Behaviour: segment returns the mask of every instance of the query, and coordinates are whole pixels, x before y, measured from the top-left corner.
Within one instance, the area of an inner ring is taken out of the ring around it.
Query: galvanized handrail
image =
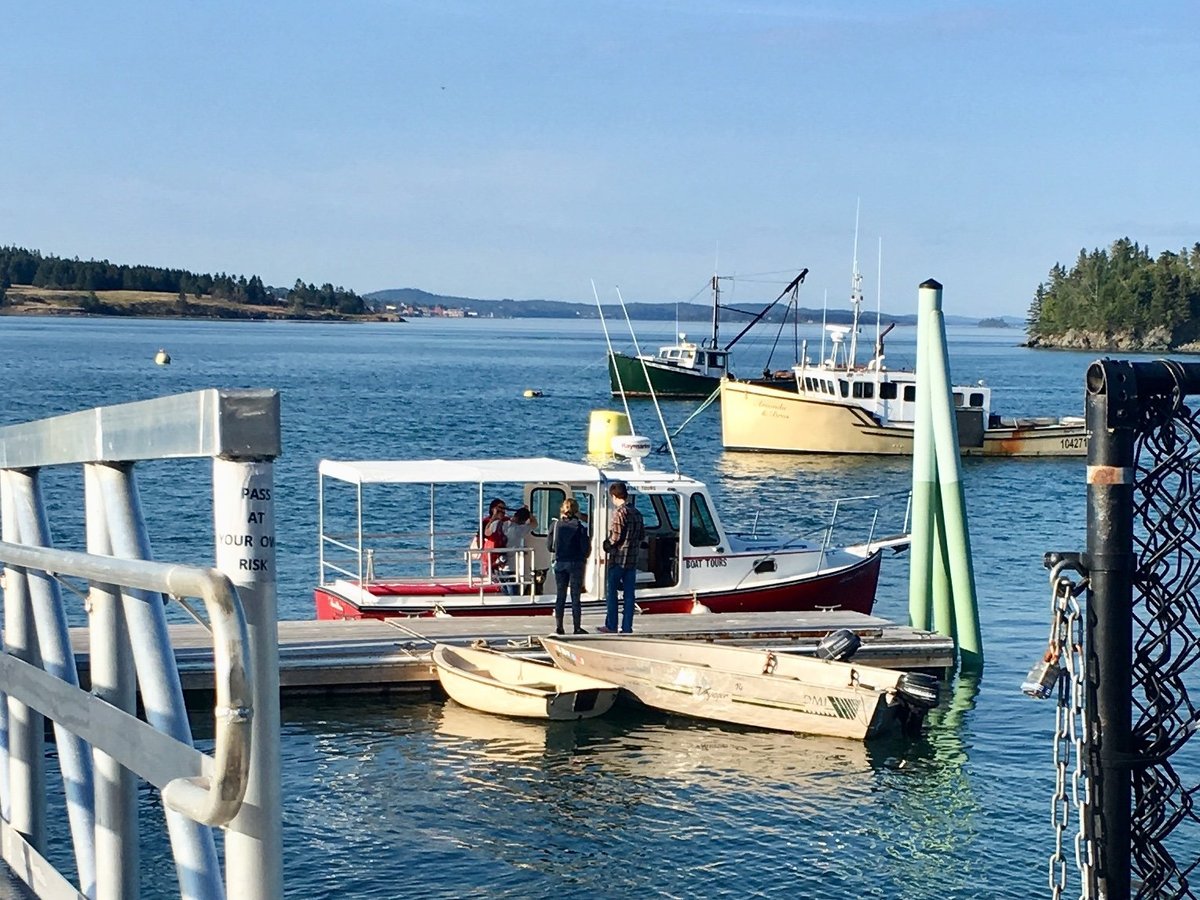
[[[239,597],[228,577],[216,569],[94,555],[80,552],[27,546],[0,541],[0,561],[9,566],[83,578],[92,582],[202,599],[212,628],[215,683],[213,774],[174,778],[162,788],[163,800],[169,807],[204,825],[219,826],[229,823],[242,807],[249,772],[253,708],[246,617]]]

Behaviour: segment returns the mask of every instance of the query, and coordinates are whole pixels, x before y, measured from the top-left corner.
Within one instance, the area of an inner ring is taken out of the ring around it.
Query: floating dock
[[[546,656],[537,639],[552,627],[551,616],[400,618],[389,620],[308,620],[279,622],[280,687],[282,696],[429,691],[438,684],[430,653],[434,641],[466,646],[480,639],[495,648],[536,656]],[[874,665],[915,670],[938,670],[953,666],[953,642],[948,638],[859,613],[834,611],[731,614],[659,614],[637,618],[635,631],[639,637],[698,640],[811,655],[820,639],[832,630],[851,628],[864,642],[854,659]],[[211,692],[213,684],[211,635],[199,624],[173,624],[169,629],[184,691],[192,696]],[[89,684],[88,629],[76,628],[71,634],[82,683]],[[598,616],[585,616],[584,627],[593,634],[604,621]]]

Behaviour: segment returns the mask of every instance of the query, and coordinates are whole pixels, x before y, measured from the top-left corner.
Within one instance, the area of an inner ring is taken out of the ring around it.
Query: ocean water
[[[1045,893],[1053,833],[1049,822],[1053,707],[1021,696],[1018,684],[1046,647],[1050,600],[1042,553],[1084,548],[1084,460],[964,460],[964,478],[987,663],[982,678],[951,681],[923,736],[864,745],[699,724],[629,707],[598,721],[545,727],[482,716],[449,703],[353,697],[288,705],[282,714],[285,874],[289,897],[739,897],[1024,898]],[[310,619],[316,568],[316,466],[319,459],[548,455],[575,460],[584,454],[589,410],[611,407],[599,324],[579,321],[419,320],[403,325],[0,318],[0,424],[210,387],[272,387],[282,392],[283,455],[275,466],[280,617]],[[722,452],[718,409],[710,408],[685,427],[674,442],[683,472],[708,481],[725,524],[797,532],[821,525],[838,497],[877,495],[881,531],[900,526],[911,475],[907,460],[845,460]],[[1010,414],[1082,414],[1088,354],[1024,350],[1017,329],[952,328],[949,347],[956,380],[983,380],[994,388],[995,411]],[[210,465],[186,461],[142,465],[138,480],[156,556],[164,560],[212,564]],[[75,470],[45,473],[52,530],[60,547],[82,547],[81,479]],[[174,890],[153,792],[146,792],[147,897]],[[907,618],[907,555],[886,558],[875,612],[901,622]],[[738,345],[737,368],[750,373],[764,367],[772,335]],[[887,338],[889,365],[912,364],[913,329],[900,328]],[[659,439],[654,406],[639,400],[631,407],[637,429]],[[668,428],[684,422],[695,403],[663,403]],[[671,329],[646,324],[639,335],[642,347],[668,341]],[[820,326],[802,329],[816,357]],[[160,346],[174,358],[170,366],[153,365]],[[775,350],[773,366],[788,365],[792,351]],[[545,392],[538,400],[521,396],[527,387]]]

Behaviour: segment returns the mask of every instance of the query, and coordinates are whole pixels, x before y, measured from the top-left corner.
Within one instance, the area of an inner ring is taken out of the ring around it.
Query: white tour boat
[[[445,615],[507,615],[550,614],[557,590],[546,535],[565,498],[575,497],[591,536],[591,554],[584,574],[583,610],[603,610],[607,569],[602,546],[609,523],[608,483],[624,480],[645,521],[645,539],[638,558],[637,603],[640,612],[732,612],[839,609],[870,613],[874,600],[883,547],[907,545],[907,536],[877,540],[872,530],[857,547],[832,546],[833,522],[812,536],[743,534],[728,529],[703,482],[676,473],[610,468],[546,458],[468,460],[321,461],[319,465],[319,582],[314,592],[318,619]],[[524,547],[480,548],[479,527],[493,497],[504,499],[510,512],[523,505],[533,513]],[[503,556],[507,566],[483,564]],[[374,506],[363,502],[379,494]]]

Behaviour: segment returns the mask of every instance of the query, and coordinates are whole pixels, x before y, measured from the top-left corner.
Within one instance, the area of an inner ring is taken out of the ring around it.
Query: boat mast
[[[852,287],[850,300],[852,308],[852,324],[849,349],[847,357],[847,371],[851,371],[855,366],[860,313],[863,297],[861,288],[862,278],[858,265],[857,251],[858,247],[860,201],[856,208],[856,221],[854,243],[852,281]]]
[[[712,281],[713,312],[710,348],[715,349],[718,347],[719,308],[719,298],[720,292],[719,283],[720,277],[714,273]]]

